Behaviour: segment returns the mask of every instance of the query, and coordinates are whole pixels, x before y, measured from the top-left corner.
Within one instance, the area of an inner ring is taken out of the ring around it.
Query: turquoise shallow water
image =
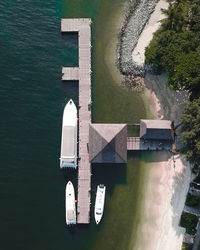
[[[70,179],[77,186],[76,172],[64,173],[59,170],[59,160],[62,112],[67,100],[72,97],[78,105],[78,89],[76,83],[63,84],[61,80],[61,66],[77,66],[77,45],[76,38],[72,36],[63,38],[60,32],[60,17],[92,17],[93,21],[92,31],[93,41],[93,83],[94,105],[93,111],[94,121],[109,122],[138,122],[139,118],[146,116],[145,107],[140,97],[122,90],[113,80],[106,65],[104,54],[107,42],[112,34],[112,16],[120,8],[123,1],[119,0],[115,1],[94,0],[84,1],[57,1],[53,0],[45,1],[38,0],[34,1],[0,0],[0,113],[1,117],[0,128],[0,197],[1,201],[0,210],[0,250],[27,250],[98,249],[116,249],[127,250],[132,230],[137,230],[138,198],[143,195],[141,187],[145,163],[151,156],[147,154],[143,155],[129,155],[129,161],[127,166],[105,166],[93,168],[92,187],[92,201],[94,205],[95,184],[103,182],[107,185],[107,192],[105,214],[102,224],[98,227],[94,226],[93,215],[90,227],[78,227],[69,232],[65,224],[64,194],[66,182]]]

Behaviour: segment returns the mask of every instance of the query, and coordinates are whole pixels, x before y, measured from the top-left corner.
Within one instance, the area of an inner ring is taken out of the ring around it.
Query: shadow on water
[[[159,150],[151,151],[141,151],[137,150],[139,151],[128,151],[128,158],[137,158],[141,159],[145,162],[147,163],[160,162],[164,161],[164,162],[169,160],[169,159],[172,155],[172,154],[169,150],[168,152],[164,151],[157,151]],[[164,152],[164,154],[162,154],[162,157],[159,157],[160,154],[158,153],[161,153]]]
[[[103,184],[105,185],[107,190],[105,190],[111,194],[113,191],[114,186],[120,184],[126,184],[126,164],[93,164],[92,167],[92,184]],[[96,189],[95,185],[92,185],[92,186]]]
[[[95,201],[96,196],[97,186],[100,184],[104,184],[106,187],[106,196],[112,197],[110,196],[112,196],[116,186],[121,185],[125,185],[126,183],[126,179],[127,171],[126,164],[92,164],[92,177],[91,204],[91,218],[93,218]],[[106,209],[105,207],[105,211],[106,213]]]
[[[72,236],[76,236],[79,231],[79,230],[84,231],[86,231],[91,228],[91,224],[75,224],[77,225],[67,226],[67,229],[70,235]]]

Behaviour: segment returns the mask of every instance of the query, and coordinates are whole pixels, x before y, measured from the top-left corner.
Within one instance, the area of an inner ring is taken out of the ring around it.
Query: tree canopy
[[[197,99],[196,99],[191,102],[185,102],[184,104],[184,108],[182,114],[182,118],[184,122],[183,124],[182,131],[182,138],[184,145],[181,152],[185,153],[188,160],[198,166],[200,165],[200,98],[199,98]]]
[[[184,103],[184,108],[182,114],[183,123],[182,132],[183,147],[182,152],[186,154],[188,160],[200,168],[200,90],[200,7],[199,0],[167,0],[169,4],[168,10],[162,10],[166,17],[166,18],[162,20],[160,29],[154,34],[153,38],[145,52],[145,63],[150,66],[155,73],[166,72],[168,79],[168,83],[171,88],[175,90],[187,90],[190,94],[190,101]]]
[[[153,71],[156,73],[166,72],[169,79],[169,86],[176,90],[188,90],[191,94],[192,98],[200,96],[200,6],[198,0],[168,0],[170,7],[162,12],[166,15],[166,18],[162,20],[161,28],[155,33],[153,38],[145,52],[145,63],[152,66]]]

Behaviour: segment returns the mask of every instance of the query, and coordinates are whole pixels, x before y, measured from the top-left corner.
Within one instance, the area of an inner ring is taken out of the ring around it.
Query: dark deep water
[[[94,121],[108,122],[138,122],[140,118],[146,116],[145,108],[140,97],[121,90],[118,85],[115,85],[104,63],[104,44],[109,37],[109,21],[116,9],[120,8],[124,0],[111,1],[97,0],[83,1],[79,0],[59,1],[54,0],[42,1],[0,0],[0,112],[1,117],[0,128],[0,250],[58,250],[101,249],[108,250],[115,249],[126,250],[128,248],[131,232],[137,228],[138,199],[142,194],[142,189],[140,184],[144,171],[143,166],[150,156],[148,154],[142,155],[129,155],[129,160],[127,166],[94,167],[92,181],[92,210],[94,205],[94,196],[96,189],[96,185],[102,182],[107,185],[107,191],[105,212],[103,220],[99,227],[94,226],[93,209],[91,213],[91,224],[87,227],[77,227],[70,231],[66,226],[65,221],[64,195],[66,182],[70,179],[77,186],[76,172],[62,172],[59,168],[59,161],[62,113],[64,107],[69,98],[73,98],[78,105],[77,84],[65,84],[61,82],[61,66],[77,66],[77,45],[76,38],[72,36],[62,38],[60,31],[60,17],[91,17],[93,21],[93,57],[94,111]],[[104,34],[107,28],[108,33]]]

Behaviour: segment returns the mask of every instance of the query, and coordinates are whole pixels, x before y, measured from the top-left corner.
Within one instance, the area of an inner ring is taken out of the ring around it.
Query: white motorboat
[[[68,103],[66,105],[64,109],[63,115],[62,132],[61,148],[60,165],[61,168],[76,168],[77,166],[77,108],[71,98]]]
[[[101,184],[97,186],[96,198],[95,203],[94,215],[96,223],[96,224],[100,224],[98,223],[100,222],[103,215],[105,199],[105,195],[106,187],[102,184]]]
[[[73,184],[69,181],[66,186],[66,195],[65,199],[66,213],[66,223],[67,225],[71,225],[76,224],[76,211],[75,200],[75,196]]]

